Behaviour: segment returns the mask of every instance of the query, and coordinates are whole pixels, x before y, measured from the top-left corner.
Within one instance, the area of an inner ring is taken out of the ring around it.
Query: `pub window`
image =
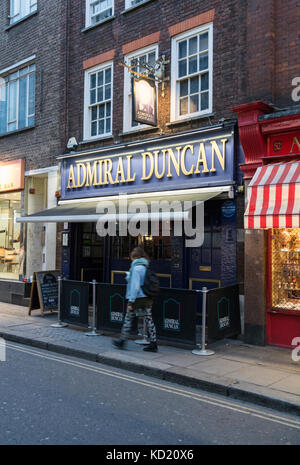
[[[134,74],[130,73],[129,69],[124,67],[124,111],[123,124],[124,132],[133,130],[136,128],[145,128],[149,127],[148,125],[135,122],[132,118],[132,81]],[[133,67],[132,70],[138,73],[143,74],[147,74],[145,66],[142,64],[146,63],[150,66],[154,66],[156,61],[158,57],[158,45],[153,45],[151,46],[127,55],[124,60],[127,65]]]
[[[24,17],[36,11],[37,9],[37,0],[10,0],[10,24],[12,24],[20,20]]]
[[[172,57],[171,78],[172,82],[171,89],[171,121],[189,118],[191,116],[200,116],[212,112],[212,25],[209,26],[201,27],[176,36],[172,41]]]
[[[102,65],[91,69],[86,72],[85,79],[85,104],[84,127],[84,135],[85,139],[89,139],[100,138],[112,134],[112,113],[113,79],[113,63],[106,63]]]
[[[109,18],[113,16],[114,12],[114,0],[86,0],[86,27],[92,26],[102,22]]]
[[[113,259],[130,259],[130,253],[135,247],[139,246],[143,247],[146,252],[151,260],[158,260],[162,259],[167,260],[171,260],[171,236],[162,236],[162,226],[160,225],[159,235],[153,237],[150,233],[146,236],[131,237],[130,235],[126,236],[114,236],[113,238],[112,249]],[[149,225],[149,232],[151,229]]]
[[[34,125],[35,119],[35,65],[34,64],[22,68],[4,77],[0,78],[0,134],[4,134],[10,132],[26,128]]]

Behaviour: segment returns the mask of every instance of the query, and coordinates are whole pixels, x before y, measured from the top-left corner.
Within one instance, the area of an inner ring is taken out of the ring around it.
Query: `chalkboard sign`
[[[57,269],[53,271],[45,271],[35,272],[33,277],[33,281],[31,290],[29,310],[29,316],[32,310],[40,308],[43,315],[45,311],[50,311],[58,309],[58,277],[60,273]]]

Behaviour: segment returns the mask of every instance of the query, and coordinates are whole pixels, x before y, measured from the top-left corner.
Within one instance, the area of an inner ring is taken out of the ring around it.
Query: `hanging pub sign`
[[[155,126],[157,125],[157,112],[156,110],[157,106],[156,101],[156,89],[155,82],[149,79],[145,78],[137,78],[133,77],[132,80],[132,93],[133,97],[132,102],[133,103],[132,108],[132,120],[140,123]]]

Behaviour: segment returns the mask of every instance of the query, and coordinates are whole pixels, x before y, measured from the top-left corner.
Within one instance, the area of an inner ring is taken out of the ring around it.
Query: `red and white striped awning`
[[[244,223],[245,229],[276,228],[300,228],[300,161],[283,164],[276,164],[263,166],[257,169],[248,187],[247,199],[248,199],[247,207],[244,218]]]

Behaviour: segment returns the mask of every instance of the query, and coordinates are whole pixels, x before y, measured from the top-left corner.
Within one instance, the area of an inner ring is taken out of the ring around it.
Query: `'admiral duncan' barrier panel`
[[[89,283],[87,282],[76,281],[66,280],[61,280],[61,320],[67,323],[84,327],[88,327],[89,292]]]
[[[207,316],[208,340],[213,340],[236,336],[241,333],[240,309],[239,302],[239,289],[238,285],[227,286],[227,287],[212,289],[207,291]]]

